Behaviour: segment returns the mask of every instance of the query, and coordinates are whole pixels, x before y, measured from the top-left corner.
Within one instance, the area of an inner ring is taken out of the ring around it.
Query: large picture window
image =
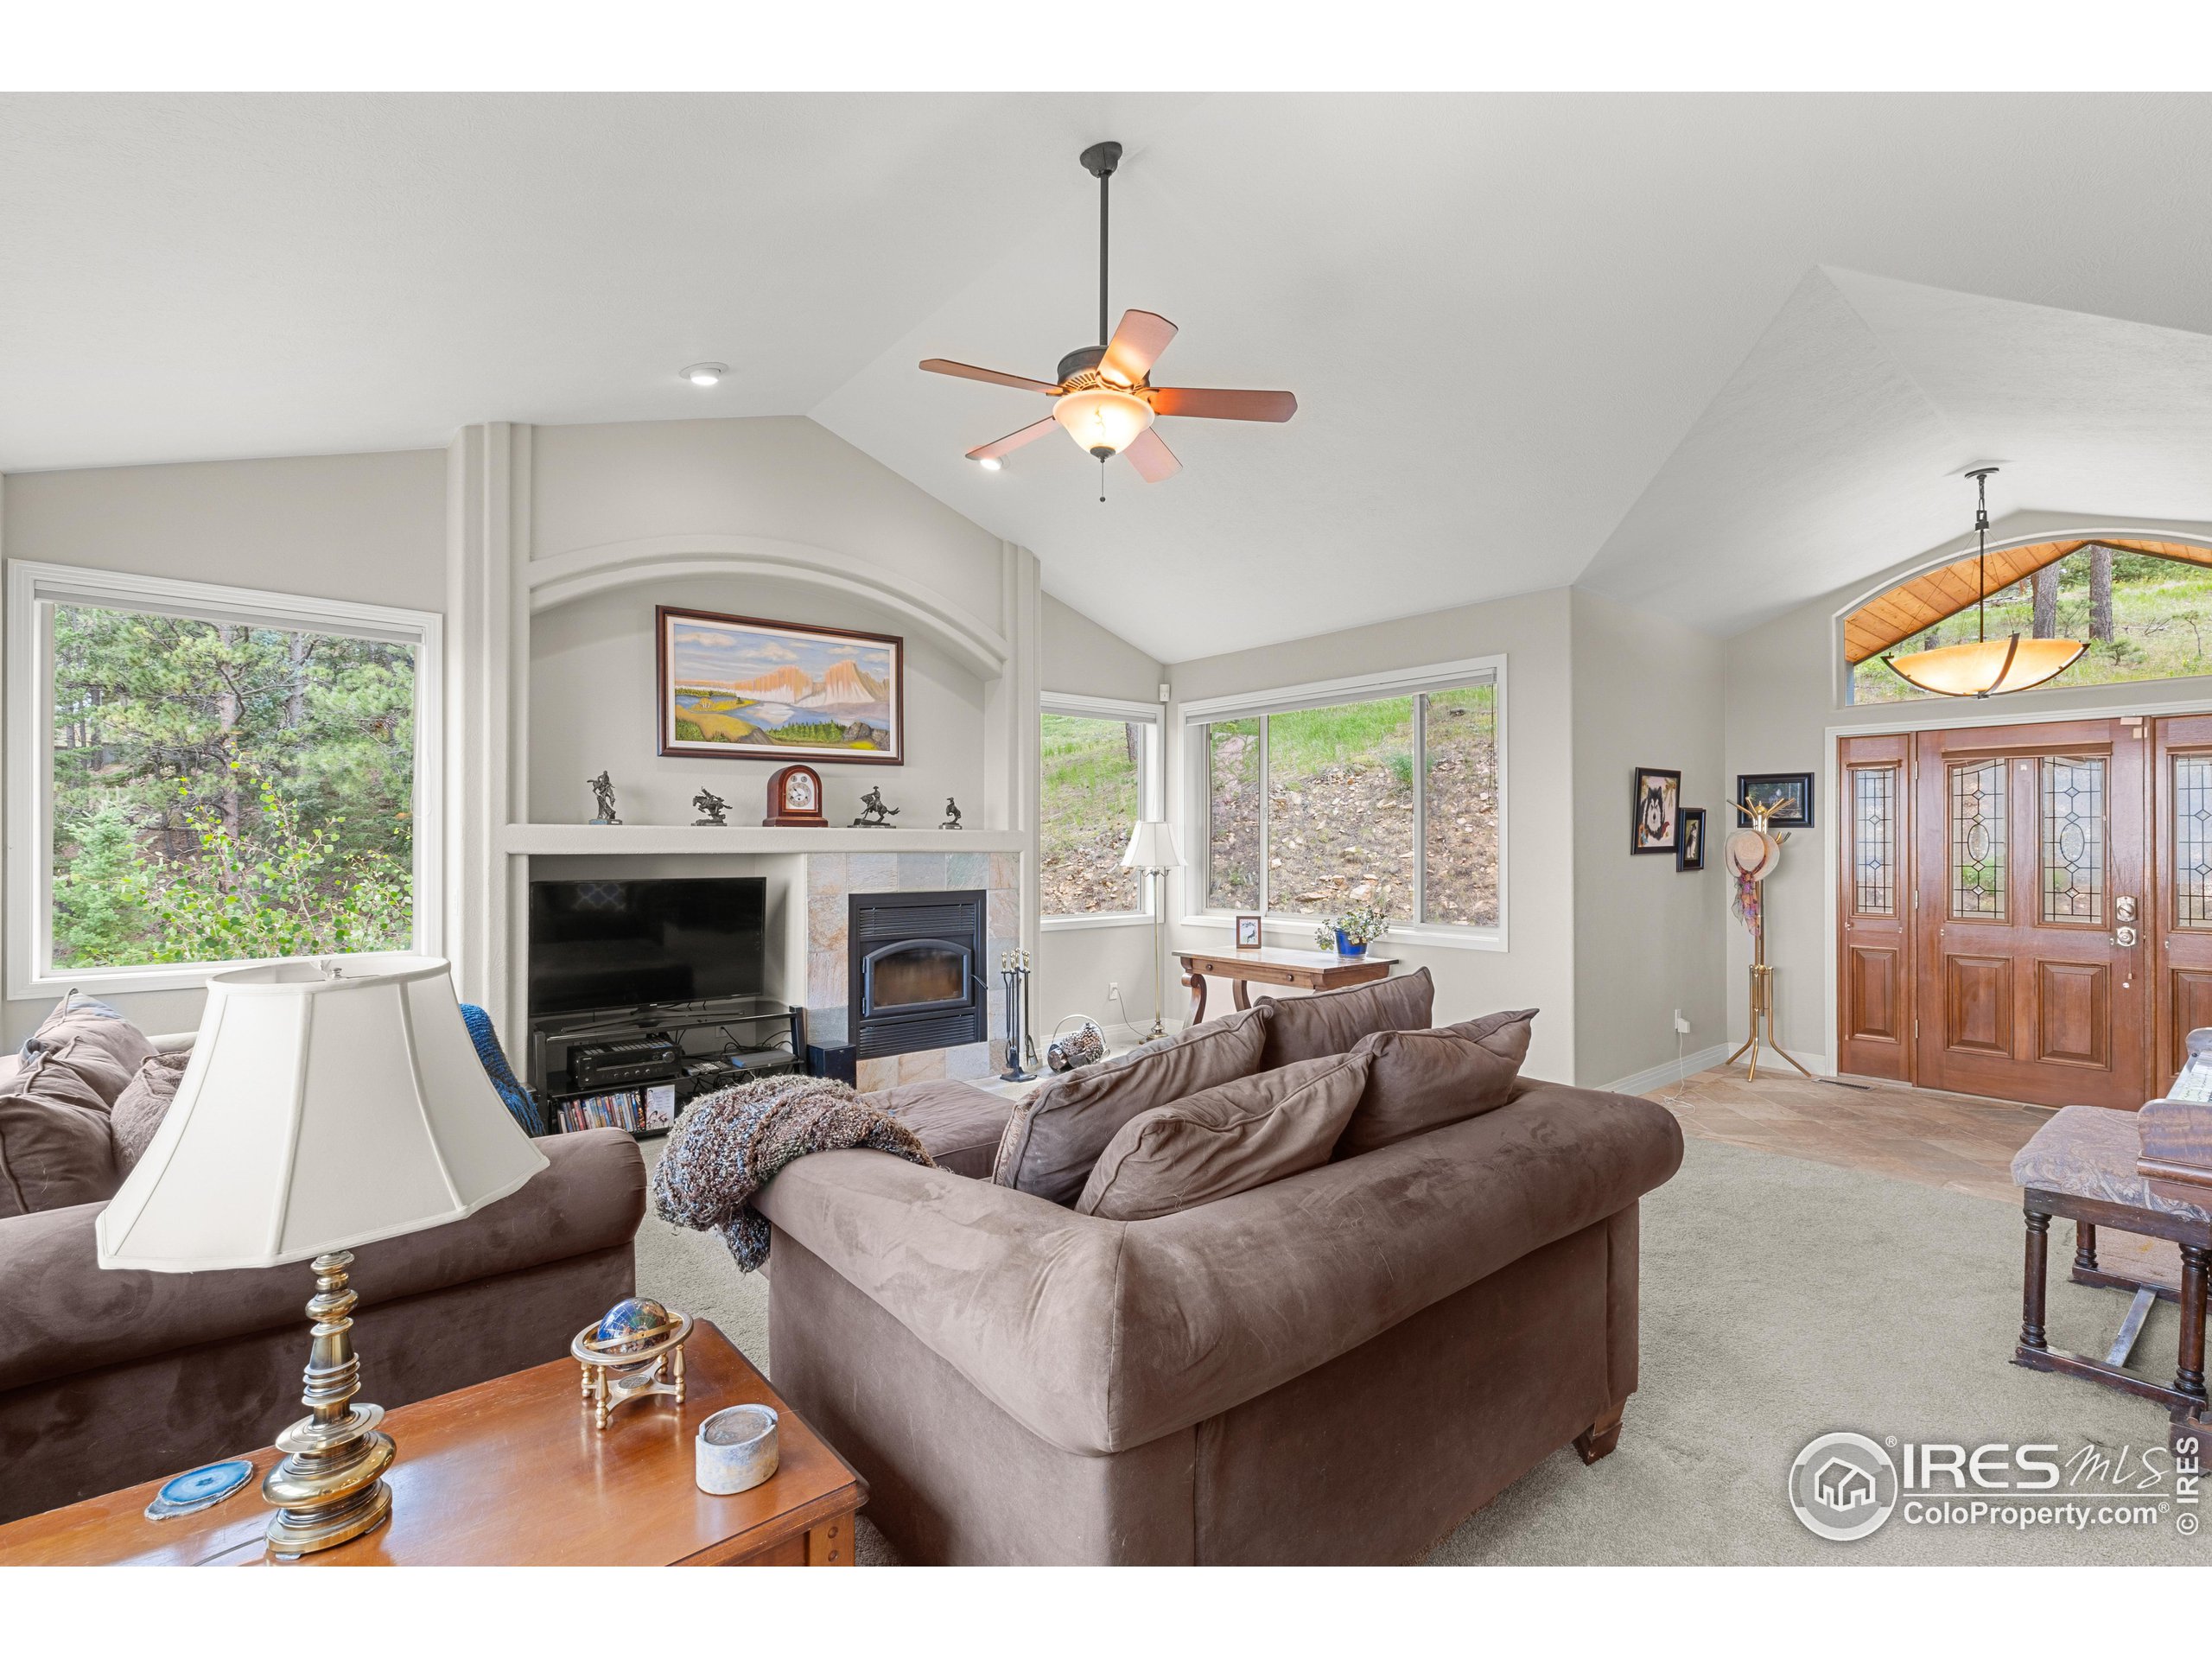
[[[1256,911],[1287,920],[1342,913],[1346,908],[1380,909],[1403,937],[1443,929],[1466,944],[1503,935],[1503,663],[1487,660],[1413,674],[1288,690],[1264,698],[1226,699],[1186,708],[1198,793],[1203,802],[1204,909],[1217,913]]]
[[[435,696],[435,618],[394,611],[20,565],[11,571],[11,742],[29,791],[11,810],[35,815],[28,861],[30,982],[185,983],[215,964],[423,947],[423,798],[425,690]]]
[[[1100,699],[1059,696],[1046,698],[1040,716],[1039,858],[1041,918],[1048,923],[1150,918],[1143,875],[1119,863],[1136,821],[1156,814],[1158,713],[1152,705],[1124,704]]]

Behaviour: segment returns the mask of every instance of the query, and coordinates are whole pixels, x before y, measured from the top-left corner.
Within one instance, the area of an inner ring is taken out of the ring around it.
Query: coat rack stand
[[[1753,959],[1750,968],[1749,1035],[1724,1064],[1730,1065],[1749,1054],[1748,1082],[1757,1079],[1760,1050],[1763,1045],[1809,1080],[1816,1080],[1811,1072],[1780,1046],[1774,1034],[1773,969],[1766,961],[1763,884],[1778,860],[1784,836],[1773,833],[1769,826],[1774,806],[1738,804],[1751,822],[1751,829],[1732,832],[1726,844],[1726,857],[1738,885],[1735,912],[1745,921],[1753,943]]]

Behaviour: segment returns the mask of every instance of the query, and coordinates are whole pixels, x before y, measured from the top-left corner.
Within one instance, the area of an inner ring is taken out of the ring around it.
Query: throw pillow
[[[118,1099],[111,1112],[110,1122],[118,1178],[127,1177],[143,1154],[168,1113],[191,1056],[189,1048],[173,1052],[158,1052],[147,1059]]]
[[[1270,1071],[1297,1062],[1348,1052],[1361,1038],[1378,1030],[1427,1028],[1433,1018],[1433,987],[1429,972],[1425,967],[1410,975],[1395,976],[1343,990],[1289,999],[1260,998],[1259,1006],[1273,1008],[1260,1067]]]
[[[23,1046],[20,1058],[27,1065],[37,1054],[60,1054],[94,1091],[103,1105],[111,1106],[155,1048],[151,1041],[115,1007],[71,989]]]
[[[1224,1198],[1323,1165],[1357,1107],[1368,1078],[1370,1060],[1356,1052],[1300,1063],[1242,1078],[1139,1115],[1121,1128],[1097,1160],[1075,1206],[1078,1212],[1124,1222],[1149,1219]]]
[[[1368,1056],[1372,1064],[1363,1098],[1335,1149],[1338,1160],[1387,1147],[1417,1135],[1480,1115],[1508,1103],[1529,1046],[1535,1008],[1497,1014],[1452,1027],[1375,1033],[1361,1039],[1352,1052]]]
[[[48,1052],[32,1054],[0,1094],[0,1217],[33,1213],[104,1201],[111,1197],[118,1185],[107,1105],[80,1073]]]
[[[1268,1014],[1262,1007],[1186,1027],[1184,1031],[1108,1061],[1077,1069],[1041,1087],[1016,1109],[1000,1143],[992,1177],[995,1181],[1065,1205],[1074,1204],[1099,1155],[1122,1127],[1138,1114],[1258,1071]]]

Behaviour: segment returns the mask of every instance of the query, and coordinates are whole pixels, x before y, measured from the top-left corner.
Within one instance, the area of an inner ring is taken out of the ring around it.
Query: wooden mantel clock
[[[767,815],[763,821],[764,827],[828,827],[823,810],[823,797],[820,777],[810,766],[794,765],[779,769],[769,778],[767,790]]]

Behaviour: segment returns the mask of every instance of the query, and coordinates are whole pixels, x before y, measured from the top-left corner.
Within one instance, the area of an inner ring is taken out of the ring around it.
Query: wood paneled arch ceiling
[[[2101,537],[2049,542],[1992,550],[1987,556],[1986,590],[1976,591],[1977,556],[1970,555],[1916,576],[1865,602],[1848,615],[1845,624],[1847,660],[1854,666],[1928,628],[1974,606],[1981,596],[1994,594],[2093,543],[2118,550],[2150,555],[2212,568],[2212,549],[2174,542],[2131,537]]]

